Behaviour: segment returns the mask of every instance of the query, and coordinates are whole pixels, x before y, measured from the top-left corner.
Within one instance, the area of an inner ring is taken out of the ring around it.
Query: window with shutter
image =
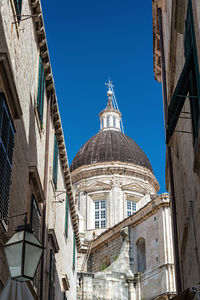
[[[9,202],[10,188],[11,184],[12,166],[12,162],[14,146],[14,138],[15,130],[6,103],[4,94],[0,92],[0,218],[5,218],[8,216]],[[7,224],[7,221],[4,222]]]
[[[75,232],[73,235],[73,269],[75,270],[76,255],[76,243]]]
[[[67,300],[67,298],[65,292],[63,292],[63,300]]]
[[[56,190],[57,188],[57,183],[58,167],[58,144],[57,139],[55,134],[54,137],[54,149],[53,164],[53,180]]]
[[[39,240],[40,234],[40,224],[41,216],[38,207],[37,202],[34,195],[32,193],[31,200],[31,205],[30,222],[31,226],[34,232],[34,234]],[[38,268],[35,275],[33,282],[34,285],[36,289],[38,288],[39,284],[39,279],[40,269]]]
[[[40,120],[41,123],[43,123],[43,115],[44,97],[44,93],[45,81],[44,70],[41,55],[39,58],[39,68],[38,81],[38,85],[37,102],[37,107],[38,113]]]
[[[31,211],[30,220],[32,228],[36,237],[39,239],[40,235],[40,221],[41,217],[36,200],[34,195],[32,195],[31,200]]]
[[[196,45],[194,24],[191,0],[189,0],[188,5],[187,16],[185,24],[185,35],[184,44],[186,61],[180,76],[169,106],[168,111],[168,123],[166,135],[168,144],[170,139],[173,134],[186,98],[188,98],[190,102],[192,122],[193,134],[193,140],[195,146],[197,140],[198,134],[198,130],[200,118],[200,80],[197,53]]]
[[[21,19],[21,14],[22,4],[22,0],[14,0],[15,10],[16,8],[16,13],[18,21],[19,23]]]
[[[50,251],[50,262],[49,279],[49,287],[48,300],[55,300],[55,259],[54,254],[52,248]]]
[[[66,193],[66,202],[65,217],[65,231],[66,239],[68,236],[68,210],[69,208],[68,197]]]

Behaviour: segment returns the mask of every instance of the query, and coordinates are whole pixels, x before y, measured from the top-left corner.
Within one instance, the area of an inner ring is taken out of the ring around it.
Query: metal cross
[[[105,84],[108,88],[108,89],[112,90],[114,86],[111,81],[110,78],[110,76],[107,84],[106,82]]]

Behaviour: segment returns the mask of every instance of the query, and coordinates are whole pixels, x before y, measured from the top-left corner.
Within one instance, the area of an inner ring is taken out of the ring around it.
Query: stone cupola
[[[102,131],[107,130],[112,130],[121,131],[121,125],[120,127],[121,119],[121,114],[119,110],[114,108],[113,105],[113,93],[109,84],[109,88],[107,92],[108,99],[107,106],[104,110],[99,113],[100,121],[100,128]]]

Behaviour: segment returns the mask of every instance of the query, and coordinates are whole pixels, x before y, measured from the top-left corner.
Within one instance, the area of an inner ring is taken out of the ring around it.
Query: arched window
[[[113,127],[116,128],[116,117],[114,115],[113,120]]]
[[[106,126],[109,127],[109,117],[108,115],[106,119],[107,123]]]
[[[136,244],[137,248],[137,268],[138,272],[142,273],[143,272],[146,270],[146,257],[145,246],[145,242],[144,238],[140,238],[137,242]]]

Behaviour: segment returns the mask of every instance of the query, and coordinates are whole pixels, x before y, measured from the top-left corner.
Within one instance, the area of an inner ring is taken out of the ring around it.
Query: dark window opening
[[[0,218],[5,218],[8,216],[10,191],[12,171],[12,162],[14,146],[14,138],[15,130],[6,103],[4,94],[0,92]],[[4,220],[7,225],[9,220]]]

